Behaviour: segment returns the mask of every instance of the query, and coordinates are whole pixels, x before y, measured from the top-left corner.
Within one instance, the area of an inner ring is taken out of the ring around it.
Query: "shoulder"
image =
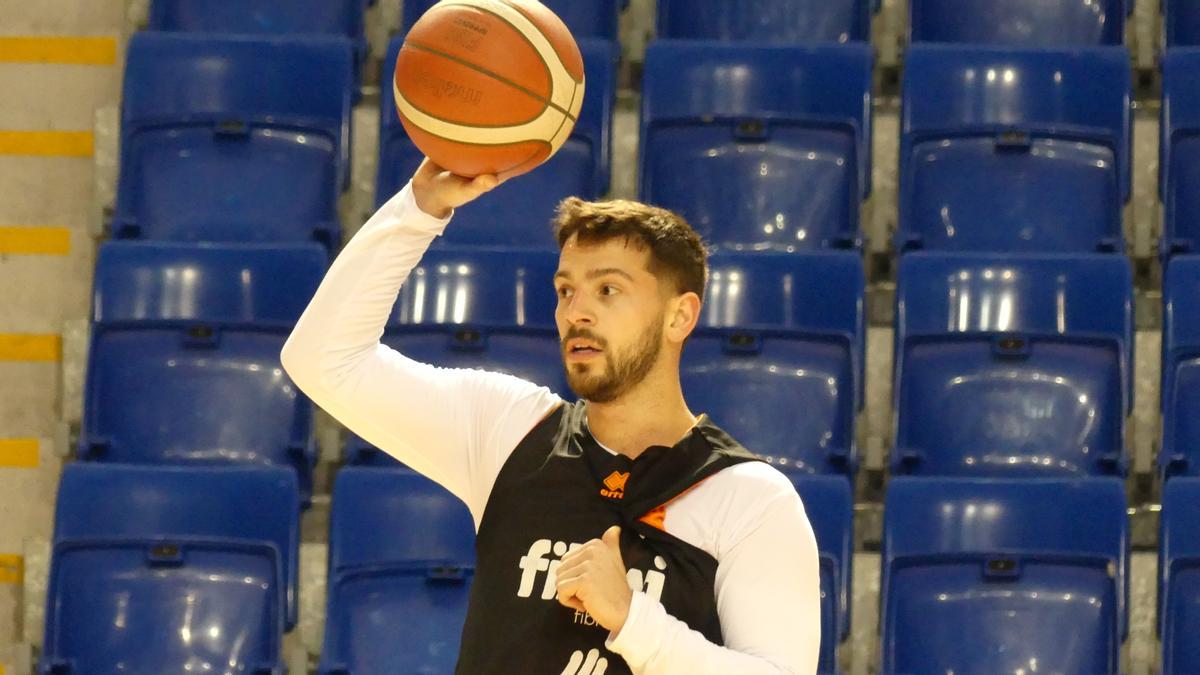
[[[797,521],[797,527],[807,527],[799,495],[789,478],[773,466],[760,461],[747,461],[727,468],[715,474],[679,498],[668,507],[664,524],[672,534],[708,552],[719,560],[768,521],[782,517]]]

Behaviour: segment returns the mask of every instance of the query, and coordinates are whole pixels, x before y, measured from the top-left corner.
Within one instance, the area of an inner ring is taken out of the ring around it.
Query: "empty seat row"
[[[320,242],[334,252],[342,242],[337,202],[348,181],[353,60],[348,46],[337,41],[220,37],[143,33],[131,39],[122,109],[121,171],[111,231],[116,238],[180,241]],[[1123,251],[1122,210],[1131,193],[1130,68],[1124,47],[1016,52],[1006,48],[921,45],[910,48],[904,77],[897,248],[975,251]],[[680,211],[717,247],[744,250],[802,250],[855,247],[860,241],[861,204],[871,194],[871,53],[862,44],[810,47],[742,46],[694,41],[659,41],[648,49],[642,123],[640,198]],[[554,249],[548,223],[559,200],[569,195],[599,198],[609,191],[617,51],[610,42],[582,40],[591,92],[571,140],[547,165],[464,209],[444,245],[499,245]],[[1164,212],[1163,252],[1168,255],[1193,251],[1200,233],[1200,206],[1191,187],[1200,179],[1200,49],[1179,48],[1165,57],[1161,189]],[[377,200],[383,202],[401,187],[422,156],[400,127],[388,88],[384,88]]]
[[[131,39],[123,103],[121,173],[112,229],[115,237],[181,241],[319,241],[333,252],[341,243],[337,201],[348,179],[352,56],[344,43],[146,33]],[[922,45],[909,50],[903,95],[898,250],[1121,251],[1121,211],[1130,194],[1130,76],[1127,52],[1121,47],[1071,51],[1012,51],[1001,48]],[[813,47],[743,46],[693,41],[659,41],[648,49],[642,123],[640,198],[680,211],[714,246],[747,250],[804,250],[853,247],[860,242],[860,207],[871,191],[871,53],[863,44]],[[548,224],[558,200],[571,194],[596,199],[608,192],[617,52],[609,41],[582,41],[592,93],[568,145],[549,164],[465,209],[444,244],[554,247]],[[1197,228],[1189,186],[1196,166],[1191,145],[1200,97],[1191,65],[1199,56],[1177,49],[1167,61],[1163,172],[1167,249],[1186,252]],[[395,193],[420,160],[420,153],[404,135],[385,87],[377,194],[380,203]]]
[[[901,260],[897,292],[893,473],[934,475],[1120,475],[1125,469],[1124,424],[1132,403],[1132,278],[1127,259],[1099,254],[1013,256],[920,252]],[[79,457],[106,462],[193,464],[261,463],[291,467],[306,498],[315,461],[311,404],[290,382],[279,365],[279,349],[325,271],[324,249],[315,244],[280,247],[111,241],[99,250]],[[713,256],[705,312],[684,356],[681,373],[685,393],[742,441],[783,468],[807,473],[852,473],[856,464],[855,419],[863,404],[864,272],[858,254],[837,251],[801,254],[720,252]],[[402,291],[382,341],[423,362],[512,372],[568,396],[553,318],[555,253],[496,249],[430,250]],[[1200,392],[1193,370],[1199,351],[1200,259],[1180,255],[1168,270],[1163,364],[1163,448],[1159,458],[1164,475],[1200,474],[1197,450],[1200,431],[1188,413]],[[347,458],[354,463],[373,463],[370,446],[351,441]]]
[[[1040,46],[1079,46],[1123,43],[1128,13],[1132,13],[1134,3],[1127,0],[1100,0],[1091,4],[1066,0],[1007,0],[1003,3],[948,0],[914,0],[909,3],[910,41],[946,42]],[[879,0],[755,0],[734,5],[720,0],[658,0],[658,33],[661,37],[739,41],[775,41],[799,43],[870,41],[872,15],[879,7]],[[152,0],[148,20],[149,29],[164,31],[285,35],[338,35],[354,41],[364,51],[364,14],[371,0],[337,0],[333,2],[287,2],[220,0]],[[562,0],[545,0],[577,36],[618,40],[618,17],[628,0],[600,0],[585,3]],[[1171,46],[1200,45],[1200,13],[1189,0],[1163,0],[1165,42]],[[435,0],[404,0],[402,33],[433,5]]]
[[[226,469],[141,467],[79,463],[66,466],[58,494],[41,673],[162,672],[218,666],[233,672],[283,673],[280,642],[294,622],[298,517],[293,473],[273,468]],[[889,484],[884,513],[880,617],[881,673],[1014,670],[1033,662],[1055,672],[1116,673],[1129,622],[1129,532],[1123,483],[1111,478],[1021,480],[899,477]],[[337,474],[330,525],[325,637],[319,671],[329,675],[358,672],[369,666],[392,672],[447,672],[453,667],[474,569],[473,522],[464,505],[425,478],[403,468],[346,467]],[[1160,541],[1158,628],[1164,674],[1193,672],[1200,662],[1193,635],[1200,621],[1193,609],[1200,590],[1196,549],[1200,479],[1179,477],[1165,486]],[[850,485],[839,477],[790,474],[813,524],[820,557],[823,635],[820,672],[837,672],[837,645],[846,635],[853,529]]]

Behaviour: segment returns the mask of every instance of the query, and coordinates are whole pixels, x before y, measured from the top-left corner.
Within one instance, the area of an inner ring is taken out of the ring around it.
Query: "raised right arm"
[[[442,202],[423,206],[448,217],[437,219],[420,208],[411,183],[377,211],[338,256],[286,343],[281,355],[284,368],[295,384],[318,405],[364,439],[450,490],[466,502],[478,524],[495,478],[508,455],[535,424],[561,402],[551,391],[503,374],[473,370],[445,369],[414,361],[379,342],[402,285],[435,237],[441,234],[450,219]]]

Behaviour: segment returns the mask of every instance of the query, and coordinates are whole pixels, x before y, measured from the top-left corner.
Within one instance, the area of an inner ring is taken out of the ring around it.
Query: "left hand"
[[[633,595],[627,581],[626,570],[619,547],[620,526],[612,526],[604,533],[601,539],[594,539],[564,556],[557,570],[557,596],[560,603],[567,607],[588,613],[603,627],[613,633],[619,633],[628,616]]]

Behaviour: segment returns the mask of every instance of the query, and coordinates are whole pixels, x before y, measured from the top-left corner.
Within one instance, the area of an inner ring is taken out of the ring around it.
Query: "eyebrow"
[[[604,268],[587,271],[585,277],[590,280],[610,275],[615,275],[623,277],[627,279],[631,282],[635,281],[631,275],[623,270],[618,268]],[[561,278],[566,279],[570,279],[570,274],[560,270],[555,274],[554,279],[557,280]]]

